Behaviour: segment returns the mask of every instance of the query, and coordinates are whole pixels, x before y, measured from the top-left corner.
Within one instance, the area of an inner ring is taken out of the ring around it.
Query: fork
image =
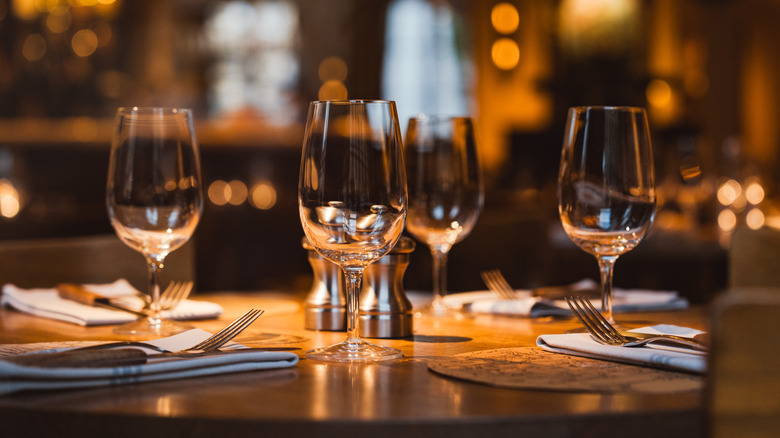
[[[140,357],[145,361],[146,355],[142,352],[132,349],[122,349],[114,347],[143,347],[163,354],[170,353],[191,353],[195,354],[216,351],[239,334],[256,320],[264,311],[260,309],[252,309],[224,328],[197,345],[175,352],[145,342],[133,341],[113,342],[49,353],[22,355],[4,359],[21,365],[42,367],[49,366],[96,366],[115,365],[127,360],[136,360]]]
[[[500,298],[507,300],[517,298],[518,294],[511,286],[499,270],[496,269],[492,270],[481,271],[481,278],[490,290],[498,294]]]
[[[604,318],[598,310],[591,304],[589,299],[582,297],[567,297],[566,301],[573,312],[583,324],[596,342],[606,345],[612,345],[630,347],[637,347],[652,343],[662,343],[668,345],[674,345],[692,349],[698,351],[707,351],[708,347],[703,343],[696,340],[672,335],[652,335],[641,338],[623,334]]]
[[[172,310],[188,297],[193,287],[193,281],[171,281],[164,291],[161,294],[159,300],[161,310]],[[148,311],[150,303],[150,297],[147,293],[138,292],[138,294],[144,301],[144,309]]]

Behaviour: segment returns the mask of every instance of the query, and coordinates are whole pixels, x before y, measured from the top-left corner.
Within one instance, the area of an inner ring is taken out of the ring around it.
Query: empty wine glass
[[[393,359],[402,355],[399,350],[367,343],[359,337],[358,316],[359,300],[364,268],[389,252],[397,242],[402,232],[407,208],[406,182],[402,146],[395,103],[391,101],[351,100],[347,101],[317,101],[310,104],[307,118],[301,163],[298,195],[300,217],[305,234],[316,251],[326,259],[340,266],[346,279],[347,338],[343,343],[307,351],[308,358],[328,361],[353,362]]]
[[[558,183],[559,214],[564,229],[570,239],[582,249],[596,257],[599,265],[602,289],[601,312],[609,321],[614,322],[612,311],[612,276],[614,264],[619,256],[633,249],[645,236],[654,218],[656,206],[653,154],[645,109],[633,107],[576,107],[569,109],[561,160]]]
[[[471,117],[421,116],[410,119],[405,140],[405,160],[407,168],[407,184],[409,192],[409,207],[406,228],[413,236],[428,246],[433,257],[433,282],[434,298],[431,306],[423,312],[432,316],[462,316],[458,312],[448,308],[444,301],[447,289],[447,257],[452,246],[469,235],[477,221],[483,205],[483,187],[475,136],[475,123]]]
[[[199,157],[191,111],[187,109],[167,108],[133,108],[118,108],[111,149],[107,186],[107,208],[111,223],[120,239],[127,245],[144,255],[148,268],[150,304],[147,318],[115,328],[115,332],[124,334],[166,336],[186,330],[188,326],[161,318],[159,275],[167,255],[189,241],[199,221],[203,205]]]

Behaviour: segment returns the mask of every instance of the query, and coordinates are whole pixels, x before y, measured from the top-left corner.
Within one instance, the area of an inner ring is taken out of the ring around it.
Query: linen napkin
[[[0,357],[0,395],[9,394],[24,390],[48,390],[69,389],[119,385],[196,377],[211,375],[291,367],[298,363],[298,356],[291,352],[265,351],[254,349],[247,349],[239,344],[231,343],[222,349],[231,349],[229,353],[212,355],[174,358],[163,356],[152,350],[145,350],[149,355],[146,364],[109,367],[79,368],[67,367],[41,367],[20,365]],[[200,329],[193,329],[171,337],[147,342],[171,351],[178,351],[194,345],[209,337],[210,333]],[[34,354],[58,351],[65,351],[69,349],[49,349],[26,354]],[[35,344],[23,344],[26,349],[35,348]],[[16,350],[19,346],[2,346],[9,350]]]
[[[445,304],[453,308],[475,313],[529,317],[534,318],[546,316],[573,316],[565,300],[553,300],[542,297],[533,296],[532,290],[517,290],[517,299],[502,299],[497,293],[490,291],[477,291],[451,294],[445,297]],[[613,289],[613,312],[618,313],[682,309],[686,308],[690,305],[687,300],[674,291],[647,290],[637,289]],[[591,299],[592,303],[598,310],[601,306],[600,299]],[[591,280],[584,280],[576,284],[582,286],[587,282],[592,282],[594,287],[599,287]]]
[[[5,284],[2,289],[1,303],[23,312],[38,316],[64,321],[84,326],[104,325],[125,323],[134,321],[138,317],[126,312],[99,307],[94,307],[58,297],[56,289],[21,289],[12,284]],[[223,311],[222,307],[215,303],[188,299],[180,303],[176,308],[162,312],[162,317],[167,319],[184,320],[205,319],[218,317]],[[142,299],[134,295],[137,291],[131,284],[124,279],[120,279],[112,283],[84,285],[87,289],[108,297],[121,297],[122,302],[131,308],[140,308],[144,305]]]
[[[537,338],[537,346],[547,351],[571,355],[651,367],[704,374],[706,372],[707,358],[706,354],[698,351],[657,345],[648,345],[641,347],[626,347],[600,344],[593,340],[588,333],[571,333],[567,334],[554,334],[542,335]],[[631,330],[640,333],[672,334],[692,338],[694,335],[704,333],[695,329],[670,325],[657,325]]]

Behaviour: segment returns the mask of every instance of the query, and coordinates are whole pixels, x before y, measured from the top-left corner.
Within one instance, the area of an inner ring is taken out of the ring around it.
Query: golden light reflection
[[[735,180],[732,179],[727,181],[720,186],[717,191],[717,198],[719,202],[723,205],[730,205],[734,203],[740,196],[742,191],[741,185]]]
[[[342,82],[347,79],[348,67],[344,60],[338,57],[327,57],[319,64],[318,71],[319,79],[324,82],[331,80],[334,80]]]
[[[232,205],[239,205],[245,202],[247,198],[248,191],[246,185],[242,181],[238,180],[231,180],[228,184],[230,191],[230,196],[227,201]]]
[[[72,16],[69,9],[61,5],[50,12],[46,19],[46,26],[51,32],[56,34],[65,32],[70,28],[72,20]]]
[[[763,188],[760,183],[756,182],[749,182],[745,189],[745,195],[746,199],[750,204],[757,205],[763,201],[765,196],[765,192]]]
[[[71,127],[73,137],[81,141],[93,141],[98,137],[99,131],[99,125],[97,121],[90,117],[79,117],[72,120]]]
[[[218,206],[222,206],[226,204],[230,198],[232,193],[229,185],[227,182],[220,180],[216,180],[212,182],[208,189],[208,197],[210,201],[214,204]]]
[[[500,38],[493,43],[491,51],[491,58],[495,66],[503,70],[510,70],[514,68],[518,65],[520,58],[520,51],[516,42],[509,38]]]
[[[759,229],[764,226],[765,222],[765,216],[763,212],[758,208],[753,208],[747,212],[745,217],[746,225],[751,229],[755,230]]]
[[[90,56],[97,50],[99,41],[95,32],[90,29],[82,29],[75,33],[71,41],[72,50],[77,56],[84,57]]]
[[[736,226],[737,222],[737,218],[735,213],[729,209],[725,209],[720,212],[717,219],[718,225],[721,230],[728,232],[732,231]]]
[[[256,208],[263,210],[267,210],[273,207],[277,201],[277,192],[273,185],[267,181],[259,182],[253,185],[251,189],[250,204]]]
[[[21,205],[18,192],[12,182],[6,179],[0,179],[0,215],[6,218],[14,218],[19,213]]]
[[[650,105],[657,107],[664,107],[670,104],[672,99],[672,89],[666,81],[659,79],[653,79],[648,85],[646,89],[646,96]]]
[[[46,54],[47,46],[45,39],[40,34],[35,33],[28,35],[23,44],[22,50],[22,54],[26,60],[32,62],[40,60]]]
[[[12,6],[12,10],[15,16],[23,20],[33,20],[38,17],[39,12],[36,6],[36,0],[13,0]]]
[[[519,26],[519,14],[516,7],[509,3],[499,3],[492,8],[491,15],[491,22],[495,30],[500,33],[506,34],[510,34],[516,31]]]
[[[340,81],[336,80],[328,80],[321,86],[318,92],[318,96],[319,100],[341,100],[346,99],[348,95],[346,86]]]

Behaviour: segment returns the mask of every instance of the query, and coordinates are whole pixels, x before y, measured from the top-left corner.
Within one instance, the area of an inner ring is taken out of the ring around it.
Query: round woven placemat
[[[704,383],[704,376],[663,370],[548,352],[538,348],[522,347],[480,351],[462,354],[450,357],[431,360],[428,365],[429,369],[437,373],[461,379],[505,388],[607,393],[623,392],[666,393],[702,390]]]

